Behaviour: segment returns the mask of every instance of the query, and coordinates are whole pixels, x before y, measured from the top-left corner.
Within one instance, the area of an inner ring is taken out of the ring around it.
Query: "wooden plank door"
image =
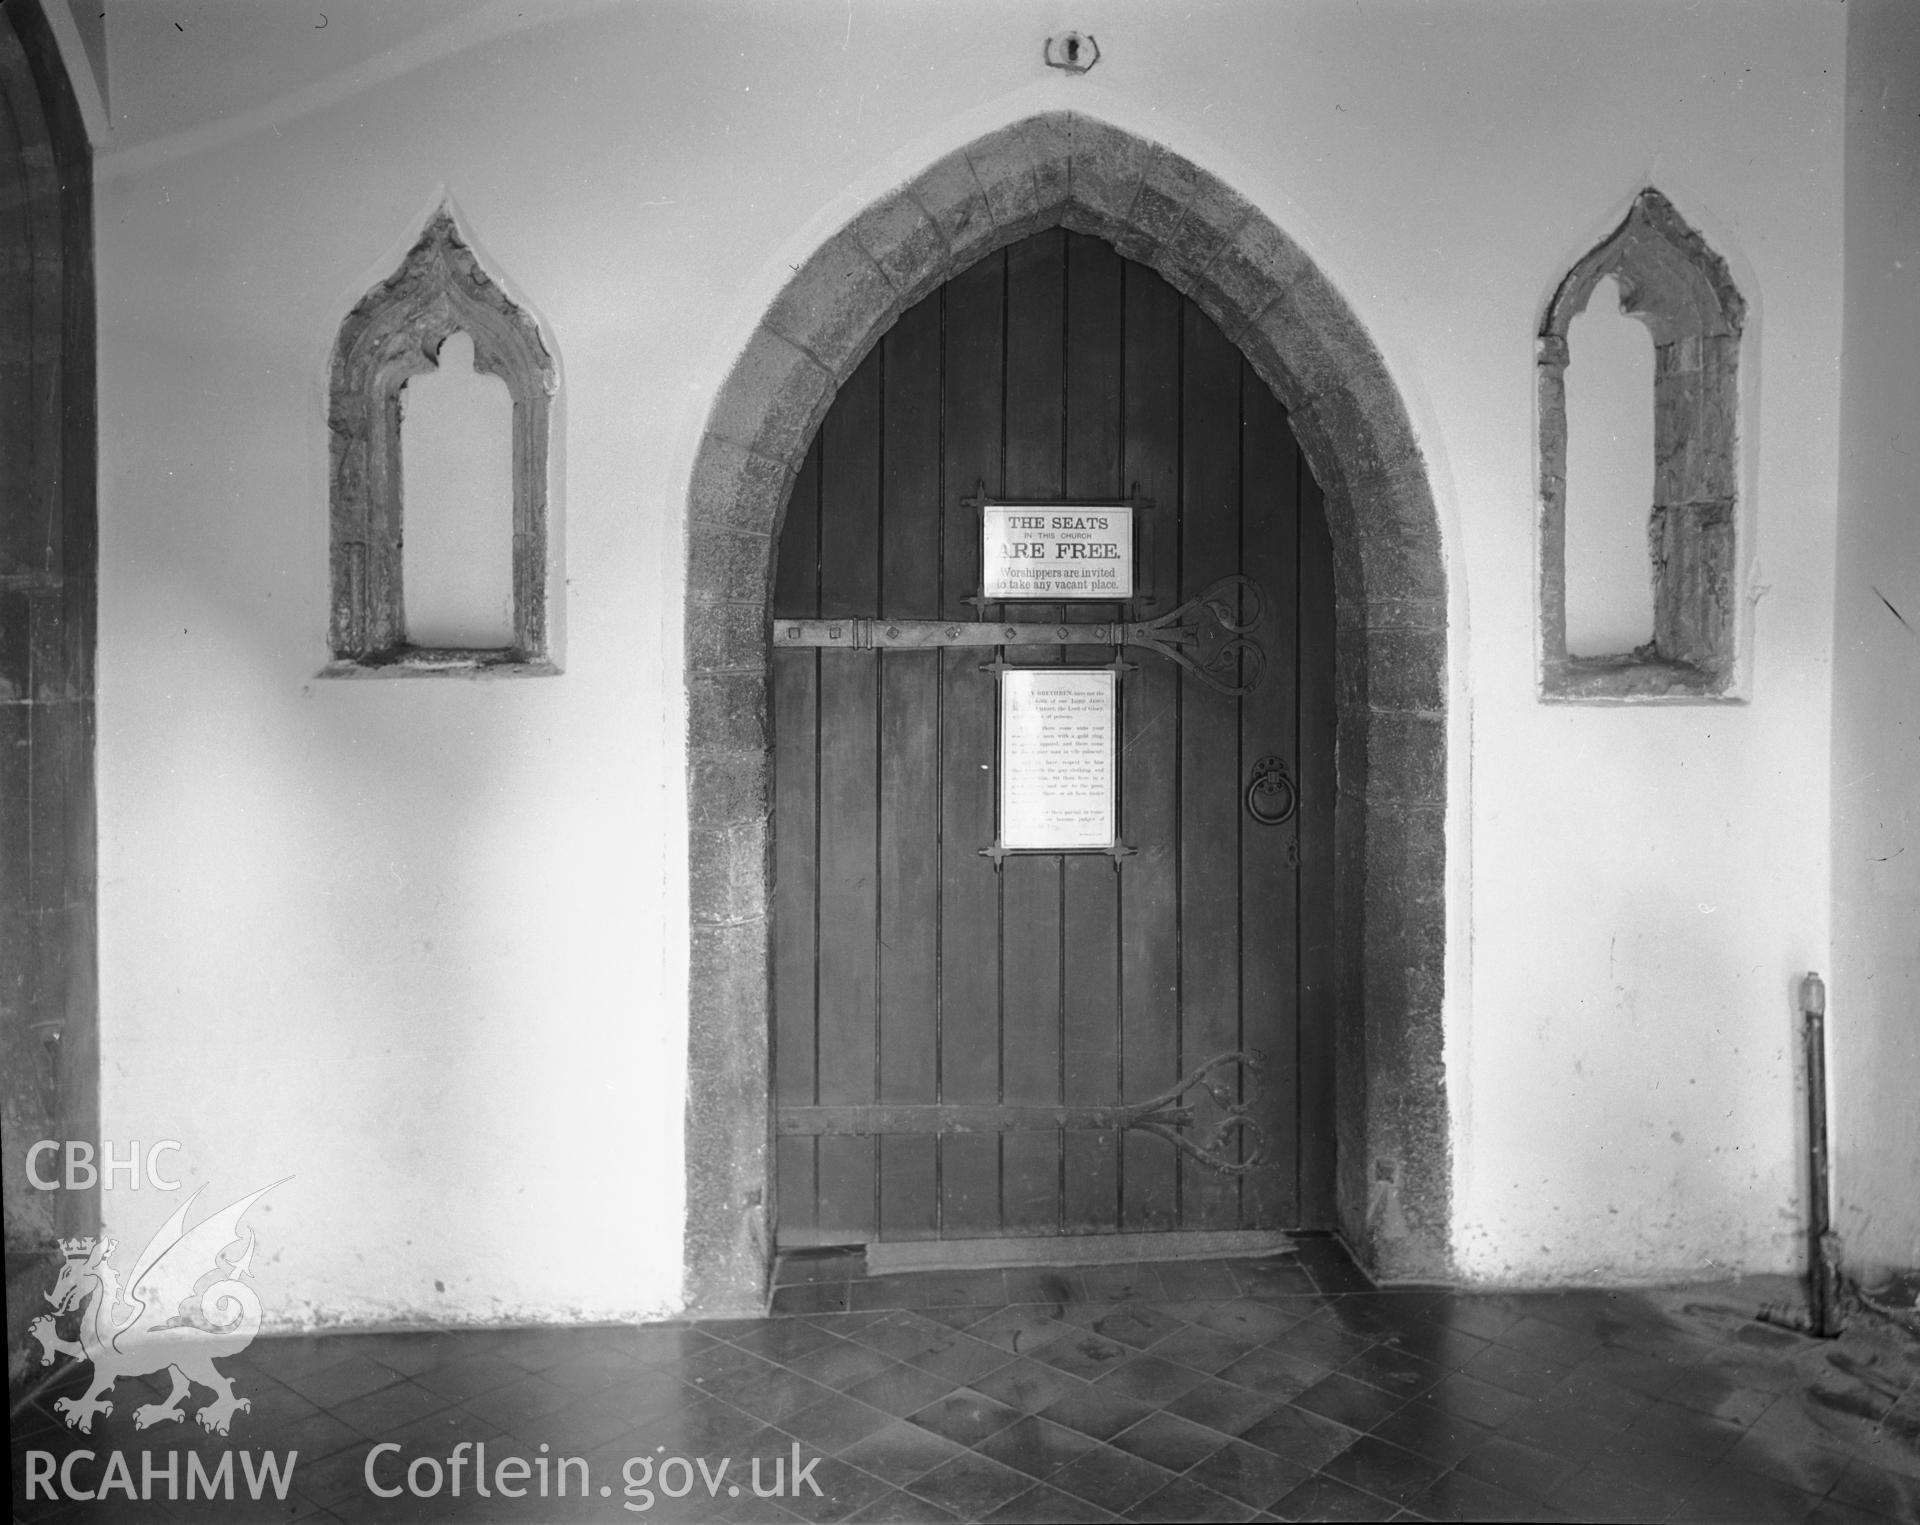
[[[1277,402],[1210,320],[1156,275],[1093,238],[1052,230],[985,259],[906,313],[841,391],[804,462],[777,547],[775,619],[1105,622],[1167,613],[1226,576],[1251,577],[1264,596],[1262,682],[1246,696],[1223,693],[1159,653],[1130,649],[1120,683],[1120,836],[1134,853],[983,857],[995,836],[996,687],[983,665],[996,648],[773,650],[775,761],[774,1098],[778,1237],[786,1245],[997,1236],[1327,1227],[1331,1219],[1331,890],[1333,743],[1331,555],[1318,494]],[[979,498],[1144,501],[1143,599],[1133,605],[979,606]],[[1246,798],[1257,759],[1279,757],[1299,791],[1300,810],[1281,826],[1256,821]],[[1000,646],[1009,664],[1111,662],[1112,645]],[[1141,1109],[1166,1097],[1191,1115],[1178,1127]],[[1225,1108],[1244,1107],[1259,1129],[1215,1131]]]

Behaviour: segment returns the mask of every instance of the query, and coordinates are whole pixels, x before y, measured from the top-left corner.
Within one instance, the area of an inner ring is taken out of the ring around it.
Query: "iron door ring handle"
[[[1283,825],[1294,817],[1298,807],[1298,792],[1281,759],[1269,756],[1261,758],[1256,764],[1245,794],[1246,809],[1256,822],[1269,826]],[[1277,809],[1263,809],[1262,797],[1276,794],[1283,796],[1283,801]]]

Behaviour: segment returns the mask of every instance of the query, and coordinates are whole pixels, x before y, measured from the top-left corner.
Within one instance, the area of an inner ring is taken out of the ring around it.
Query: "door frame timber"
[[[771,1253],[769,617],[771,576],[781,517],[804,455],[839,387],[902,311],[992,251],[1052,225],[1096,235],[1163,276],[1218,324],[1280,400],[1324,497],[1335,557],[1337,750],[1334,875],[1337,1210],[1342,1235],[1375,1274],[1391,1279],[1445,1277],[1451,1268],[1449,1124],[1443,1058],[1447,657],[1446,574],[1438,519],[1413,425],[1383,360],[1345,299],[1305,253],[1248,200],[1177,152],[1076,112],[1026,117],[944,157],[831,236],[776,297],[716,397],[691,475],[687,550],[691,942],[685,1294],[691,1312],[722,1316],[761,1308]]]

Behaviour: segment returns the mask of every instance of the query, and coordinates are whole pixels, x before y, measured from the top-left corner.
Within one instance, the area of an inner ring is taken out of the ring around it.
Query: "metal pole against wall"
[[[1813,1334],[1828,1339],[1840,1333],[1838,1241],[1831,1228],[1824,1026],[1826,1001],[1824,982],[1816,972],[1808,972],[1801,989],[1808,1090],[1809,1186],[1810,1207],[1808,1228],[1809,1306]]]

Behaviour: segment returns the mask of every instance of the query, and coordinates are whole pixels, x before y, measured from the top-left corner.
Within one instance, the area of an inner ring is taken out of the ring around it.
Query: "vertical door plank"
[[[1066,235],[1065,493],[1072,500],[1122,496],[1121,259],[1109,244],[1083,234]],[[1076,855],[1064,859],[1063,991],[1065,1100],[1071,1104],[1102,1105],[1120,1101],[1118,1066],[1119,874],[1106,856]],[[1118,1229],[1118,1134],[1078,1131],[1065,1134],[1065,1226],[1072,1232],[1112,1232]],[[1064,615],[1066,622],[1111,621],[1120,617],[1120,605],[1075,603]],[[1112,660],[1112,646],[1073,646],[1065,648],[1066,661],[1091,664]]]
[[[1300,894],[1298,927],[1301,1017],[1300,1133],[1301,1227],[1324,1229],[1334,1227],[1334,1022],[1335,1018],[1334,841],[1336,718],[1334,681],[1335,627],[1332,551],[1321,492],[1302,459],[1299,468],[1299,557],[1301,566],[1299,619],[1300,831]]]
[[[877,654],[880,688],[879,1094],[881,1102],[930,1104],[936,1100],[936,988],[939,914],[939,652],[891,651]],[[882,341],[882,573],[878,611],[881,617],[932,617],[940,599],[940,315],[938,302],[914,306]],[[879,1238],[931,1238],[937,1229],[934,1139],[905,1135],[880,1138]]]
[[[1170,1087],[1178,1076],[1180,991],[1178,953],[1178,676],[1172,664],[1155,655],[1136,655],[1137,667],[1122,684],[1122,835],[1138,852],[1124,861],[1120,878],[1121,976],[1120,1064],[1124,1101],[1143,1102]],[[1124,479],[1155,504],[1143,543],[1150,545],[1150,611],[1164,614],[1179,603],[1182,297],[1151,270],[1130,263],[1124,275]],[[1122,1229],[1133,1233],[1177,1227],[1177,1165],[1171,1144],[1131,1130],[1122,1136]]]
[[[1243,808],[1239,815],[1243,1042],[1266,1056],[1257,1091],[1265,1165],[1246,1177],[1242,1189],[1245,1228],[1287,1228],[1297,1223],[1298,970],[1296,929],[1297,875],[1286,851],[1298,828],[1298,819],[1279,826],[1260,825]],[[1298,454],[1283,407],[1243,360],[1242,571],[1256,582],[1268,600],[1265,623],[1254,635],[1266,652],[1265,680],[1241,705],[1242,797],[1254,760],[1277,755],[1297,783],[1296,690]]]
[[[816,1100],[816,1043],[815,972],[817,837],[818,654],[810,650],[772,652],[774,877],[773,906],[774,1016],[773,1051],[775,1105],[809,1105]],[[808,452],[791,495],[778,549],[774,613],[799,618],[818,613],[819,451],[817,440]],[[776,1226],[783,1231],[816,1229],[815,1140],[782,1136],[776,1146]]]
[[[1016,498],[1057,496],[1063,487],[1065,233],[1056,230],[1013,245],[1007,252],[1007,336],[1005,417],[1005,495]],[[1062,860],[1057,856],[1008,857],[1002,870],[1002,1042],[1005,1066],[1004,1095],[1008,1103],[1038,1105],[1059,1102],[1062,1091]],[[1010,1132],[1003,1141],[1003,1206],[1005,1227],[1012,1232],[1052,1231],[1060,1227],[1062,1144],[1057,1133]],[[1058,663],[1060,647],[1007,647],[1004,659],[1020,666]],[[1058,619],[1057,605],[1013,605],[1008,618]]]
[[[942,923],[939,1060],[941,1100],[956,1103],[996,1103],[1000,1100],[998,875],[979,850],[993,843],[994,683],[981,669],[982,651],[953,647],[941,653],[940,856]],[[993,255],[947,283],[942,296],[945,355],[944,442],[941,495],[943,547],[939,617],[971,623],[979,613],[964,601],[980,592],[979,514],[960,501],[997,488],[1002,476],[1001,430],[1003,389],[1004,255]],[[943,1137],[938,1146],[942,1237],[979,1237],[999,1229],[999,1140],[988,1133]]]
[[[1238,702],[1183,672],[1181,682],[1180,826],[1181,1074],[1240,1046],[1238,829],[1245,760],[1238,756]],[[1238,570],[1238,536],[1241,356],[1191,303],[1185,308],[1182,485],[1182,595],[1194,597],[1215,580]],[[1181,1226],[1199,1231],[1239,1227],[1238,1180],[1185,1157],[1181,1159]],[[1219,1112],[1205,1092],[1195,1092],[1193,1134],[1206,1135],[1215,1124]]]
[[[819,973],[820,1094],[823,1104],[871,1103],[875,1099],[877,984],[877,666],[868,652],[824,649],[820,654],[820,900]],[[879,580],[879,351],[874,352],[848,380],[822,426],[821,603],[824,617],[870,615],[876,606]],[[874,1228],[874,1143],[866,1137],[825,1137],[819,1141],[820,1228],[866,1239]]]

